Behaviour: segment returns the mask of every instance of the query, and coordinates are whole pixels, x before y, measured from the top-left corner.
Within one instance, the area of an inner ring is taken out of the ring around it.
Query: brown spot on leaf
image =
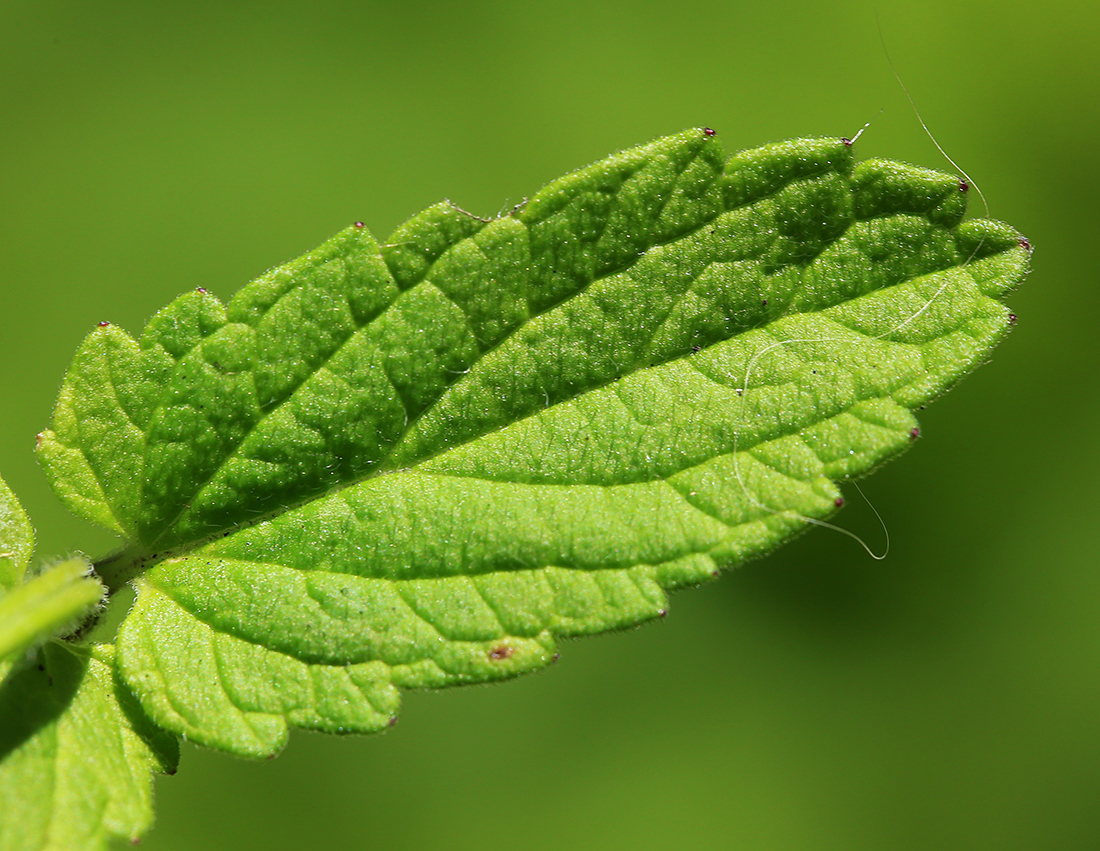
[[[489,657],[494,660],[505,660],[514,654],[515,649],[508,645],[500,645],[489,652]]]

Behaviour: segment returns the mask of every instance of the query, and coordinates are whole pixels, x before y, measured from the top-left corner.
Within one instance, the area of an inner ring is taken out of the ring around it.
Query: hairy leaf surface
[[[84,558],[77,556],[51,566],[0,598],[0,679],[5,672],[5,665],[21,653],[53,636],[62,634],[74,627],[101,602],[105,590],[100,581],[89,573],[91,566]]]
[[[965,222],[966,186],[952,176],[887,161],[853,162],[851,146],[838,138],[791,141],[725,158],[712,133],[693,129],[620,154],[552,183],[511,214],[483,222],[444,202],[412,218],[381,244],[359,225],[247,286],[226,304],[203,290],[184,295],[155,316],[138,341],[112,325],[95,329],[76,355],[39,453],[57,491],[74,511],[123,535],[128,548],[99,571],[112,583],[135,579],[139,598],[119,634],[120,672],[158,724],[206,744],[253,757],[277,751],[291,727],[368,732],[393,722],[400,687],[433,687],[503,678],[546,665],[556,656],[555,639],[628,626],[664,613],[669,589],[700,583],[773,547],[840,507],[839,480],[863,474],[909,445],[917,432],[912,412],[984,360],[1011,322],[999,297],[1023,278],[1028,245],[1011,227],[984,220]]]

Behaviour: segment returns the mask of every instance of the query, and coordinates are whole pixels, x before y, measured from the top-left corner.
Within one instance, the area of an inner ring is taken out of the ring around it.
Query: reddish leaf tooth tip
[[[1013,313],[1008,313],[1008,320],[1010,325],[1015,325],[1017,321],[1017,315]]]
[[[197,289],[196,287],[196,291],[201,294],[206,294],[207,292],[206,288],[202,287],[198,287]]]
[[[387,724],[391,727],[395,726],[398,721],[398,717],[395,715],[391,715]]]
[[[969,188],[969,184],[964,180],[960,179],[958,183],[959,190],[963,192],[967,192]]]
[[[847,147],[851,147],[855,142],[851,139],[846,137],[842,137],[841,142]]]
[[[354,227],[359,228],[364,228],[365,226],[364,222],[360,221],[356,221],[354,224]]]
[[[716,131],[708,127],[704,127],[702,131],[704,135],[708,137],[712,137],[716,135]]]
[[[668,613],[666,609],[662,608],[658,610],[657,611],[657,616],[662,618],[666,617]]]
[[[1020,235],[1017,241],[1020,247],[1021,247],[1025,250],[1030,252],[1032,249],[1030,242],[1024,235]]]
[[[112,324],[108,321],[101,321],[97,323],[97,327],[103,328],[108,327]]]
[[[716,578],[720,576],[720,570],[716,569],[711,572],[712,577]]]
[[[838,497],[834,499],[834,507],[839,508],[843,506],[845,501],[843,497]]]
[[[41,446],[45,436],[41,433],[36,434],[36,449]]]
[[[552,661],[557,662],[560,658],[560,654],[559,652],[555,652],[552,657]]]
[[[910,440],[915,440],[920,437],[920,429],[917,427],[915,427],[910,430],[909,435]]]

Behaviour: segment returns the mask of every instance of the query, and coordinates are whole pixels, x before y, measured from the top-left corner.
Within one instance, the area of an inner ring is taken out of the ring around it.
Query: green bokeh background
[[[400,725],[381,737],[342,739],[297,733],[280,759],[254,765],[185,746],[179,775],[157,780],[158,822],[144,849],[430,848],[1063,849],[1100,848],[1100,479],[1096,243],[1100,7],[1058,0],[1043,3],[904,0],[877,9],[890,54],[939,140],[986,192],[994,216],[1015,224],[1036,246],[1033,277],[1009,300],[1021,321],[990,364],[921,415],[924,440],[863,485],[891,532],[890,558],[876,563],[848,538],[820,529],[703,589],[678,594],[665,621],[623,634],[567,643],[554,670],[503,685],[407,696]],[[108,319],[137,334],[150,314],[181,292],[200,285],[224,297],[269,267],[304,252],[357,218],[382,237],[407,216],[443,197],[480,214],[494,214],[553,178],[620,148],[698,124],[714,127],[729,151],[799,135],[850,135],[872,120],[856,151],[947,168],[913,115],[884,55],[873,2],[598,2],[379,3],[43,2],[0,5],[0,302],[2,306],[0,468],[38,526],[41,556],[110,550],[110,537],[64,515],[30,452],[74,348],[97,320]],[[839,520],[878,547],[883,533],[854,492]]]

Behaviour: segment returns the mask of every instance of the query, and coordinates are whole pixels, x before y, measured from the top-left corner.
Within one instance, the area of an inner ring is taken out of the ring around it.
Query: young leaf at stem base
[[[17,654],[78,624],[81,618],[89,614],[102,600],[104,589],[99,580],[89,574],[91,565],[81,557],[75,557],[46,568],[38,575],[12,590],[0,600],[0,664],[11,659]]]

